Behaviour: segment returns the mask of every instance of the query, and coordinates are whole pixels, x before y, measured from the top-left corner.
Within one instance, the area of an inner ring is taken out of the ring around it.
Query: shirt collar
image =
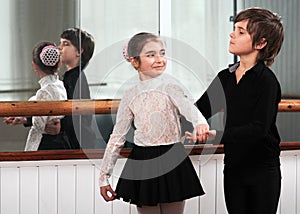
[[[54,74],[55,75],[47,75],[40,79],[38,82],[41,86],[54,82],[58,80],[58,75]]]
[[[266,67],[265,63],[262,61],[259,62],[250,69],[249,68],[249,72],[250,70],[257,71],[253,73],[256,73],[264,69],[264,67]],[[241,62],[238,62],[234,64],[230,64],[229,67],[229,72],[231,73],[235,72],[240,63]]]
[[[231,73],[235,72],[240,63],[238,62],[234,64],[230,64],[229,67],[229,72]]]

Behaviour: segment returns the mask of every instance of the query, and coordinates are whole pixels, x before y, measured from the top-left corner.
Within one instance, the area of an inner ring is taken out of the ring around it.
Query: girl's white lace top
[[[141,146],[156,146],[176,143],[181,141],[180,115],[182,115],[195,126],[201,124],[207,124],[206,120],[199,110],[196,107],[192,98],[174,78],[166,74],[163,74],[158,77],[144,81],[140,81],[137,85],[125,92],[118,109],[115,126],[108,142],[101,166],[99,182],[100,186],[105,186],[109,184],[108,179],[111,175],[120,151],[124,144],[126,135],[130,128],[133,121],[135,126],[134,137],[134,144]]]
[[[36,93],[37,94],[29,99],[30,100],[67,100],[67,94],[62,81],[60,81],[58,75],[47,75],[39,80],[39,83],[41,87]],[[42,137],[42,133],[44,133],[45,125],[52,122],[50,121],[54,118],[60,118],[64,116],[33,116],[32,119],[32,124],[33,124],[29,132],[25,148],[25,151],[36,151],[38,148]]]

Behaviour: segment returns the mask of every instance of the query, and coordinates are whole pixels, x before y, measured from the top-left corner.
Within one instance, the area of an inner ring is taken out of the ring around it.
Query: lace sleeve
[[[125,97],[123,97],[120,103],[118,110],[116,119],[116,123],[113,130],[106,148],[101,167],[100,171],[99,184],[101,186],[105,186],[109,184],[108,180],[111,175],[121,149],[124,145],[126,138],[125,140],[126,135],[130,128],[133,119],[133,115],[132,112],[129,107],[129,99]]]
[[[181,115],[183,115],[186,119],[192,123],[195,128],[196,125],[203,124],[208,124],[205,118],[202,114],[193,103],[193,100],[189,94],[182,89],[179,85],[173,84],[168,84],[165,89],[168,94],[169,94],[170,98],[174,104],[178,109]]]
[[[27,138],[25,149],[25,151],[37,151],[41,140],[42,138],[42,134],[45,128],[45,124],[46,126],[48,116],[36,116],[32,117],[32,125]],[[49,100],[52,98],[51,97],[48,92],[41,90],[39,90],[35,96],[29,99],[32,100]]]

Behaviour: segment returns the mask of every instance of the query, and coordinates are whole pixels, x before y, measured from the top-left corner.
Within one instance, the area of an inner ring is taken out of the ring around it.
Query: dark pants
[[[224,189],[226,206],[229,214],[276,214],[279,199],[280,195],[281,185],[281,174],[280,167],[245,168],[233,169],[229,168],[225,166],[224,173]]]

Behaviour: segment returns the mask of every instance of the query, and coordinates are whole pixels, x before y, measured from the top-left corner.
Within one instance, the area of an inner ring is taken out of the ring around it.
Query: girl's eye
[[[145,55],[148,57],[154,57],[156,55],[154,53],[150,53],[150,54]]]

